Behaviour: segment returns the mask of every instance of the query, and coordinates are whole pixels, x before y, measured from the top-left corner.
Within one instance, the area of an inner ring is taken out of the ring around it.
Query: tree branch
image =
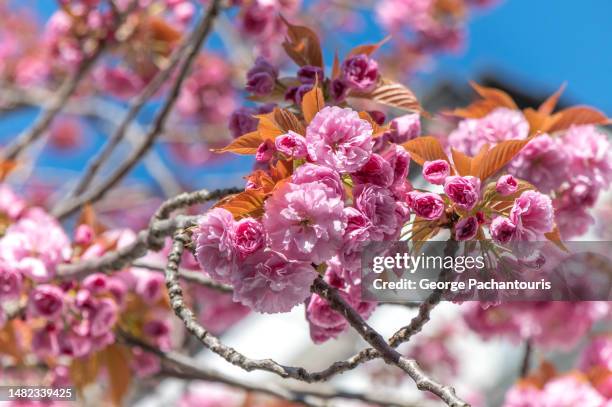
[[[159,135],[163,132],[166,121],[180,93],[181,87],[189,72],[202,45],[205,41],[212,28],[214,20],[220,11],[220,0],[213,0],[210,5],[205,15],[194,31],[194,35],[189,43],[187,55],[179,69],[176,79],[161,109],[155,118],[151,128],[141,143],[109,177],[91,190],[70,200],[53,211],[56,217],[63,219],[78,210],[86,203],[92,203],[100,199],[129,172],[152,146]]]

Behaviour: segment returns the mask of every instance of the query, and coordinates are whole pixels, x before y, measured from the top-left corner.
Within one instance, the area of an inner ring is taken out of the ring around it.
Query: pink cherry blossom
[[[518,190],[518,182],[512,175],[506,174],[508,175],[503,175],[497,180],[495,189],[500,195],[505,196],[510,195],[514,193]]]
[[[55,275],[57,266],[68,259],[71,251],[68,238],[56,220],[39,208],[33,208],[25,212],[16,223],[10,226],[0,241],[0,258],[14,266],[28,277],[39,282],[46,282]]]
[[[222,293],[216,290],[206,287],[197,285],[199,286],[195,287],[194,297],[198,305],[198,319],[205,328],[216,335],[221,334],[248,315],[251,312],[249,308],[233,300],[231,294],[227,293]]]
[[[151,376],[159,372],[161,368],[161,364],[159,358],[151,353],[146,351],[139,347],[132,347],[132,359],[130,362],[130,367],[139,378],[143,378]]]
[[[257,162],[266,162],[270,161],[274,154],[276,149],[274,142],[268,139],[260,144],[256,152],[255,158]]]
[[[344,205],[341,199],[322,183],[316,182],[300,184],[287,183],[275,191],[265,204],[265,214],[263,218],[263,223],[268,236],[269,245],[272,249],[281,253],[291,260],[300,260],[320,263],[332,257],[341,246],[346,220],[343,210]]]
[[[603,188],[607,188],[612,180],[612,159],[610,151],[610,145],[607,135],[597,130],[595,126],[587,125],[582,126],[574,126],[570,127],[563,138],[565,142],[564,145],[569,156],[569,172],[573,175],[584,175],[594,180],[596,184]]]
[[[444,200],[438,195],[439,194],[415,191],[410,191],[408,194],[408,204],[411,210],[419,217],[428,220],[432,220],[439,219],[443,214],[445,209]]]
[[[370,158],[373,146],[371,125],[367,121],[360,119],[357,113],[350,109],[333,106],[324,108],[316,114],[306,130],[306,139],[310,157],[315,163],[328,166],[342,173],[358,171]]]
[[[24,210],[26,207],[25,201],[12,191],[10,187],[5,184],[0,184],[0,214],[4,215],[11,220],[16,220]]]
[[[552,203],[551,199],[547,196],[535,191],[530,190],[522,193],[515,201],[510,213],[509,219],[516,227],[515,235],[517,240],[532,241],[543,238],[544,233],[551,232],[553,228],[554,218]]]
[[[370,240],[370,230],[373,227],[371,221],[367,216],[357,209],[353,207],[346,207],[344,210],[347,220],[347,226],[345,230],[343,251],[346,253],[350,253],[358,251]]]
[[[612,336],[609,334],[603,334],[593,338],[582,352],[580,359],[580,370],[587,371],[592,368],[599,366],[604,367],[612,372]]]
[[[21,291],[22,285],[22,276],[20,272],[12,267],[11,267],[10,263],[4,261],[0,261],[0,297],[1,301],[17,299]]]
[[[331,168],[310,163],[306,163],[298,167],[294,172],[292,176],[292,182],[295,184],[301,184],[313,182],[319,182],[325,185],[333,193],[341,197],[345,195],[343,183],[338,172]]]
[[[450,146],[467,154],[472,156],[476,155],[485,144],[493,145],[505,140],[519,139],[523,139],[527,137],[529,132],[529,125],[522,113],[518,111],[505,108],[497,108],[486,116],[479,119],[467,119],[460,122],[457,128],[449,135],[448,140]]]
[[[197,228],[194,232],[194,236],[196,244],[196,257],[202,269],[218,281],[225,283],[231,282],[231,275],[236,269],[234,248],[235,222],[231,213],[225,209],[219,208],[214,208],[208,212],[199,220]]]
[[[418,137],[421,131],[420,116],[418,113],[412,113],[410,114],[404,115],[391,120],[390,125],[390,138],[392,142],[399,144]]]
[[[561,141],[557,138],[553,138],[547,134],[536,137],[525,146],[512,162],[509,168],[510,172],[517,177],[533,184],[542,192],[548,192],[557,189],[567,177],[568,161],[568,157]]]
[[[460,176],[451,176],[446,178],[444,185],[444,191],[451,201],[461,209],[468,211],[475,207],[480,197],[480,181],[477,177],[468,176],[464,177]]]
[[[400,225],[396,216],[396,201],[388,189],[372,184],[361,184],[354,187],[354,195],[355,207],[358,209],[369,219],[371,226],[369,230],[370,239],[378,241],[389,238],[399,232]]]
[[[31,315],[36,316],[40,316],[50,320],[52,320],[58,317],[62,311],[63,305],[63,298],[64,294],[59,287],[48,285],[38,285],[30,292],[30,300],[28,305]]]
[[[278,70],[264,58],[260,56],[256,60],[254,65],[247,73],[247,79],[246,90],[257,95],[266,95],[272,92],[275,86],[278,75]]]
[[[264,234],[263,225],[259,221],[252,218],[244,218],[236,223],[234,235],[234,245],[238,254],[243,258],[244,258],[254,253],[263,247],[264,243]]]
[[[289,312],[294,306],[303,302],[310,293],[310,286],[316,277],[316,273],[310,262],[290,261],[279,253],[266,251],[249,258],[242,266],[239,273],[233,281],[234,289],[234,299],[256,311],[266,313]]]
[[[443,185],[445,180],[450,174],[450,166],[448,162],[444,160],[435,160],[433,161],[427,161],[424,163],[422,173],[424,178],[429,182],[436,185]]]
[[[290,130],[288,133],[277,137],[275,140],[275,144],[276,150],[284,154],[288,157],[297,159],[304,158],[308,155],[306,141],[304,137]]]
[[[490,225],[490,231],[492,239],[496,242],[501,244],[505,244],[511,241],[515,235],[516,229],[516,225],[507,218],[502,216],[494,218]]]
[[[373,90],[377,83],[379,74],[377,62],[364,54],[359,54],[350,57],[343,62],[341,66],[341,70],[344,82],[351,88],[364,92],[368,92]]]
[[[372,154],[367,163],[358,171],[352,174],[353,179],[357,182],[363,184],[371,183],[379,186],[386,187],[390,186],[394,180],[394,173],[388,161],[378,154]]]

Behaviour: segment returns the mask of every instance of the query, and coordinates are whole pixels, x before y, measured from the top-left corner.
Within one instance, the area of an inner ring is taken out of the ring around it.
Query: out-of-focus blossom
[[[515,201],[510,213],[509,219],[516,227],[515,235],[518,240],[533,241],[543,238],[544,234],[552,231],[554,220],[554,213],[551,199],[545,195],[535,191],[525,191]]]
[[[408,203],[410,208],[417,216],[427,220],[433,220],[438,219],[443,215],[445,207],[444,202],[439,194],[415,191],[408,192]]]
[[[509,170],[512,174],[535,185],[540,191],[546,193],[557,189],[567,177],[568,163],[568,157],[560,139],[544,134],[536,137],[528,143],[511,163]]]

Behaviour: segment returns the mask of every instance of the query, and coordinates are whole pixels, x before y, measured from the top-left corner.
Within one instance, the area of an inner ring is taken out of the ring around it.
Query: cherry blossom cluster
[[[216,280],[233,286],[235,300],[259,312],[286,312],[300,303],[307,302],[307,317],[311,324],[311,334],[316,343],[335,336],[349,326],[342,316],[330,309],[326,301],[310,293],[310,287],[318,272],[323,273],[330,284],[343,292],[347,299],[366,317],[375,305],[361,301],[360,253],[364,245],[371,241],[392,241],[398,238],[402,227],[410,215],[404,198],[411,187],[407,180],[409,155],[402,147],[388,141],[375,143],[371,124],[352,109],[330,106],[317,113],[307,127],[304,136],[292,131],[276,137],[274,141],[262,143],[255,156],[258,162],[271,168],[279,161],[289,160],[293,163],[292,174],[266,197],[263,216],[259,218],[247,217],[235,220],[231,212],[223,207],[214,208],[203,216],[194,232],[196,255],[203,269]],[[409,131],[419,131],[418,115],[408,115],[413,124],[404,127]],[[249,180],[246,191],[257,191],[261,186]],[[402,139],[412,138],[417,134],[395,134]]]
[[[555,213],[555,217],[562,236],[566,239],[584,235],[594,220],[588,210],[594,206],[601,191],[608,189],[612,180],[612,165],[610,144],[605,133],[592,125],[574,125],[565,130],[551,134],[542,134],[532,140],[509,165],[508,171],[515,176],[529,182],[542,192],[551,195]],[[495,144],[505,140],[518,140],[527,138],[531,127],[521,111],[500,107],[481,118],[464,120],[448,135],[448,144],[454,148],[467,154],[474,155],[486,144]]]

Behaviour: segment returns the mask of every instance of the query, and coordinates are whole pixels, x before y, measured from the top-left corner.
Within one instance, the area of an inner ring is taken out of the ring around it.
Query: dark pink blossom
[[[470,216],[460,220],[455,226],[455,237],[457,241],[464,241],[473,239],[476,235],[478,231],[479,227],[478,221],[475,216]]]
[[[388,187],[393,183],[394,177],[393,170],[387,160],[378,154],[372,154],[367,163],[356,172],[351,175],[356,182],[363,184],[369,183],[384,187]]]
[[[266,139],[265,141],[261,143],[256,152],[255,158],[257,162],[268,162],[273,156],[276,150],[274,142],[270,139]]]
[[[312,85],[316,83],[321,84],[323,83],[324,76],[324,72],[322,68],[316,66],[306,65],[299,68],[297,75],[297,79],[303,84],[307,84]]]
[[[282,153],[288,157],[298,159],[306,157],[308,153],[307,148],[306,141],[304,137],[290,130],[287,134],[278,136],[275,140],[275,144],[276,150]]]
[[[468,176],[464,177],[460,176],[451,176],[446,178],[444,185],[444,191],[449,198],[455,205],[461,209],[468,211],[475,207],[480,197],[480,181],[477,177]]]
[[[0,299],[2,302],[6,300],[12,300],[18,298],[21,291],[22,285],[22,276],[20,272],[14,268],[10,266],[10,264],[4,261],[0,261]]]
[[[343,62],[341,66],[342,77],[347,86],[353,89],[365,92],[371,91],[377,86],[379,74],[377,62],[364,54],[358,54],[350,57]]]
[[[370,236],[372,240],[382,240],[395,235],[399,230],[401,226],[396,215],[396,201],[388,189],[372,184],[361,184],[354,187],[354,197],[355,207],[361,211],[369,220],[372,226],[370,229]]]
[[[407,199],[410,209],[419,217],[428,220],[432,220],[439,219],[443,214],[445,209],[444,200],[438,195],[439,194],[415,191],[410,191],[407,195]]]
[[[433,161],[426,161],[423,166],[422,173],[424,178],[429,182],[436,185],[443,185],[445,181],[446,177],[450,176],[450,164],[445,160],[435,160]]]
[[[501,244],[505,244],[509,242],[514,238],[516,230],[516,225],[507,218],[502,216],[497,217],[491,222],[490,229],[491,236],[493,240]]]
[[[50,285],[38,285],[31,291],[29,303],[28,305],[31,315],[36,316],[40,316],[50,320],[55,319],[60,316],[63,306],[63,300],[64,294],[60,288]]]
[[[415,138],[418,137],[421,131],[420,116],[418,113],[412,113],[395,118],[390,123],[390,138],[392,142],[400,144]]]

